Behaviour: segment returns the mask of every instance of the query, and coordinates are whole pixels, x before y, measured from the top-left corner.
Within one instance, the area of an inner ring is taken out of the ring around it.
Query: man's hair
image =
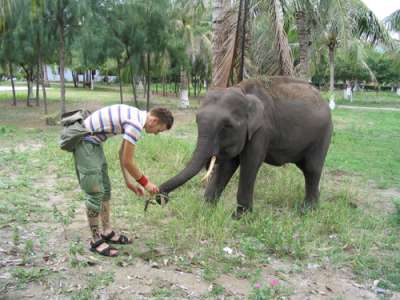
[[[150,110],[150,114],[156,117],[164,124],[165,124],[168,130],[172,127],[174,120],[172,113],[168,109],[160,107],[155,107],[157,108],[153,108]]]

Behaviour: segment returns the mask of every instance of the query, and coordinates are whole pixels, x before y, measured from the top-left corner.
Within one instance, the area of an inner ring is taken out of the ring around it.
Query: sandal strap
[[[105,242],[103,238],[101,239],[100,239],[94,242],[90,242],[91,249],[95,249],[99,246]]]
[[[118,242],[122,244],[128,244],[129,242],[129,240],[125,235],[121,234],[120,235],[118,239]]]
[[[107,245],[109,246],[104,249],[100,251],[96,251],[100,254],[104,256],[114,256],[118,255],[118,251],[116,255],[111,255],[111,251],[114,250],[118,250],[110,245]]]
[[[101,234],[102,238],[107,241],[109,241],[115,236],[115,232],[113,231],[112,230],[109,234],[105,235]]]

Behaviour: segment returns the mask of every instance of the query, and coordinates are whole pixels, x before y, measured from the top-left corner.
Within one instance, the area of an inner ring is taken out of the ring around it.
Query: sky
[[[400,8],[400,0],[362,0],[375,14],[378,18],[378,19],[382,20],[389,15]]]

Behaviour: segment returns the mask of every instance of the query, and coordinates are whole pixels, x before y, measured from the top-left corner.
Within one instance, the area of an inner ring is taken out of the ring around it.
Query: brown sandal
[[[117,234],[113,231],[112,231],[107,235],[105,235],[101,234],[102,239],[107,242],[109,243],[118,244],[122,244],[126,245],[127,244],[131,244],[132,242],[124,235],[120,234],[118,239],[116,240],[112,240],[112,238]]]
[[[119,250],[109,245],[104,249],[100,251],[96,249],[102,244],[105,243],[105,240],[101,239],[99,240],[95,242],[90,242],[90,251],[97,253],[104,256],[113,257],[118,256],[118,251],[117,253],[112,255],[111,252],[113,250],[117,250],[117,251]]]

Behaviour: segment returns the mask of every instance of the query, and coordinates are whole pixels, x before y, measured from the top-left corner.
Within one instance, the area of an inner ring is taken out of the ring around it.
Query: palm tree
[[[200,54],[201,56],[200,49],[207,49],[211,44],[207,33],[209,29],[209,23],[204,20],[205,13],[207,12],[207,6],[204,0],[187,1],[183,0],[174,1],[174,6],[172,9],[172,17],[175,21],[176,28],[186,46],[186,54],[188,58],[187,63],[183,62],[181,66],[180,77],[180,93],[181,107],[186,108],[190,105],[188,96],[189,96],[188,87],[189,89],[188,66],[190,64],[194,65]]]
[[[400,9],[393,12],[393,13],[384,19],[384,21],[388,28],[388,30],[393,31],[400,33]]]
[[[229,85],[229,81],[233,82],[233,75],[236,74],[238,82],[252,73],[261,73],[271,75],[293,75],[293,63],[290,49],[287,37],[284,28],[283,9],[280,0],[259,0],[251,2],[248,0],[239,0],[232,8],[227,4],[223,12],[222,23],[218,19],[212,22],[216,29],[214,41],[216,50],[213,55],[213,80],[212,85],[220,87],[225,87]],[[253,51],[249,53],[250,40],[254,43]],[[258,67],[263,66],[262,70]]]

